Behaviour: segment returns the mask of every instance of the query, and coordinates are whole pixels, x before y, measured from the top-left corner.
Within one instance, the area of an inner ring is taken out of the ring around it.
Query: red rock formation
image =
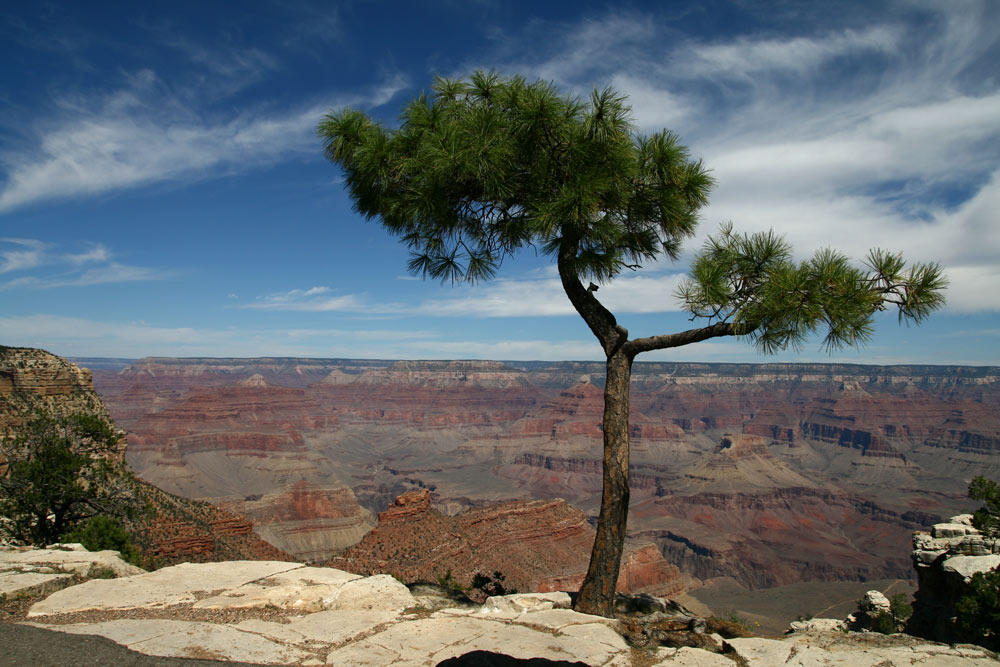
[[[405,493],[397,498],[387,510],[379,513],[378,518],[379,525],[405,520],[410,517],[426,514],[431,511],[429,490],[422,489]]]
[[[387,511],[380,513],[378,526],[359,543],[331,562],[332,566],[363,573],[378,572],[390,573],[406,581],[435,581],[449,572],[456,581],[467,586],[477,572],[503,572],[507,584],[521,591],[577,590],[585,573],[594,534],[583,513],[561,500],[522,501],[490,506],[447,517],[431,508],[430,491],[425,489],[402,494]],[[624,557],[619,584],[620,590],[631,592],[650,592],[660,595],[675,595],[685,590],[685,581],[676,567],[665,562],[654,544],[629,545]]]

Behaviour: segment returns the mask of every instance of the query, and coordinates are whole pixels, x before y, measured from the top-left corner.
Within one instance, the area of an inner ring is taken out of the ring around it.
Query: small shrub
[[[750,622],[745,619],[741,619],[735,614],[730,614],[730,618],[726,619],[718,617],[710,617],[706,619],[706,633],[716,633],[726,639],[748,637],[753,635],[750,626]]]
[[[140,553],[128,534],[121,526],[108,516],[98,515],[79,524],[72,530],[62,536],[61,541],[65,543],[78,542],[90,551],[111,550],[118,551],[121,555],[122,559],[134,565],[140,565],[141,560]]]
[[[887,635],[896,633],[898,631],[896,621],[891,613],[882,611],[872,615],[867,616],[866,627],[869,631]]]
[[[890,598],[890,611],[893,618],[899,625],[903,623],[913,614],[913,608],[909,601],[909,595],[903,593],[899,593]]]
[[[438,584],[448,592],[462,592],[466,589],[453,577],[450,567],[446,572],[446,573],[438,578]]]
[[[980,476],[976,476],[969,485],[968,494],[971,499],[984,501],[984,506],[974,512],[972,523],[985,537],[1000,538],[1000,485],[996,482]]]
[[[92,564],[87,574],[87,579],[112,579],[117,576],[114,570],[109,567],[96,564]]]
[[[968,593],[960,598],[956,606],[956,623],[965,640],[993,650],[1000,650],[1000,566],[992,571],[976,573],[970,580]]]

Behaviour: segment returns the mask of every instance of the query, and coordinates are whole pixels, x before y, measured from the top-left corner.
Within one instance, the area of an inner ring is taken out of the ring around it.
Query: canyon
[[[592,522],[599,504],[603,365],[584,362],[410,361],[265,358],[255,359],[152,359],[93,365],[94,384],[118,425],[128,431],[128,461],[142,478],[178,496],[208,501],[251,520],[257,535],[301,560],[321,562],[356,551],[399,495],[426,492],[430,507],[414,520],[426,521],[430,510],[454,527],[490,506],[562,499]],[[639,552],[650,543],[691,581],[730,577],[749,589],[809,582],[911,578],[908,548],[911,532],[972,508],[965,489],[971,476],[1000,474],[1000,367],[868,366],[841,364],[738,364],[636,363],[632,376],[630,533]],[[552,505],[533,519],[537,529],[556,532],[561,518]],[[467,546],[485,538],[464,536]],[[377,547],[366,558],[379,559]]]

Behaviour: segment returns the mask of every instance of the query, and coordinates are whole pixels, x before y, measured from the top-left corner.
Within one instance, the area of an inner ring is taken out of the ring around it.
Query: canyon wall
[[[94,381],[117,421],[129,431],[128,459],[144,478],[176,494],[212,501],[254,519],[256,533],[301,558],[325,560],[358,543],[400,494],[426,488],[433,508],[445,518],[498,503],[565,500],[593,520],[599,503],[603,364],[579,362],[402,362],[319,359],[145,359],[121,368],[94,369]],[[912,531],[970,509],[965,489],[971,476],[1000,475],[1000,367],[868,366],[842,364],[694,364],[636,363],[633,376],[630,534],[658,547],[667,560],[700,579],[728,575],[753,588],[801,581],[907,577],[911,571],[904,555]]]
[[[134,500],[135,517],[124,521],[147,564],[167,565],[188,561],[204,562],[231,559],[290,560],[291,556],[261,539],[253,532],[254,524],[245,517],[208,504],[174,496],[142,481],[133,479],[127,471],[125,479],[120,485]],[[0,439],[12,436],[37,410],[58,418],[78,414],[96,415],[110,422],[108,410],[93,386],[91,371],[40,349],[0,347]],[[116,464],[124,463],[129,445],[123,431],[121,435],[109,452],[102,451],[100,455]]]

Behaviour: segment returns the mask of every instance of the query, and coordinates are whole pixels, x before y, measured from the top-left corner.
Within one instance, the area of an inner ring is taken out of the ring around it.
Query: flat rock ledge
[[[145,571],[122,560],[118,551],[88,552],[80,543],[52,545],[44,549],[25,547],[0,546],[0,598],[45,594],[69,586],[82,578],[100,576],[120,577],[139,574]]]
[[[568,663],[622,667],[661,665],[703,667],[794,665],[933,666],[997,665],[995,655],[977,647],[948,647],[901,635],[885,636],[819,631],[814,626],[781,639],[750,638],[726,640],[727,656],[695,648],[643,650],[630,648],[616,630],[616,621],[572,611],[567,593],[538,593],[493,597],[480,607],[439,608],[388,575],[364,577],[337,570],[276,561],[238,561],[221,563],[185,564],[113,579],[94,579],[59,590],[33,605],[28,612],[29,624],[62,632],[102,636],[135,651],[154,656],[203,658],[279,665],[432,665],[479,650],[521,659],[540,658]]]

